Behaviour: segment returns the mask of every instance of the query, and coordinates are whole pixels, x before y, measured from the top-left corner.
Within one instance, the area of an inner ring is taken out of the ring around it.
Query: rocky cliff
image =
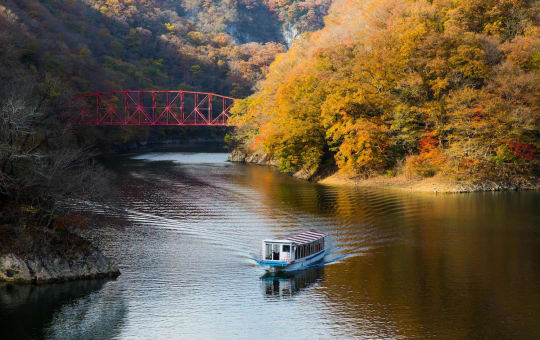
[[[28,228],[22,229],[5,225],[0,227],[0,238],[3,242],[0,246],[0,281],[18,283],[39,283],[69,281],[79,279],[102,278],[108,277],[112,278],[117,277],[120,273],[117,267],[89,242],[70,232],[65,231],[61,232]]]
[[[232,162],[248,163],[266,166],[279,167],[279,162],[268,154],[260,151],[247,151],[243,148],[237,146],[231,153],[228,160]],[[312,181],[317,181],[330,175],[335,172],[334,165],[327,162],[318,167],[310,169],[301,169],[295,172],[289,173],[294,177],[305,180]]]
[[[277,161],[271,157],[267,153],[259,152],[249,152],[241,148],[235,148],[231,153],[228,160],[231,162],[248,163],[260,165],[272,166],[276,167],[279,165]]]

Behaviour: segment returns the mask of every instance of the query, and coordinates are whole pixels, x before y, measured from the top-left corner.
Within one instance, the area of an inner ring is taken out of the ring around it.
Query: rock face
[[[0,257],[0,280],[9,282],[30,281],[32,280],[32,276],[28,267],[25,261],[13,254],[6,254]]]
[[[260,165],[277,167],[279,166],[279,162],[266,153],[260,152],[250,152],[246,151],[242,148],[235,148],[231,153],[228,160],[232,162],[248,163]],[[309,181],[316,181],[326,176],[330,176],[328,172],[332,173],[336,171],[332,165],[325,164],[314,168],[304,168],[297,171],[289,173],[293,177]]]
[[[0,256],[0,281],[19,283],[39,283],[65,281],[69,281],[78,279],[115,277],[120,274],[119,270],[115,267],[98,251],[94,251],[88,254],[81,254],[75,257],[64,258],[53,253],[38,255],[26,260],[14,254],[5,254]]]
[[[248,163],[260,165],[277,167],[279,166],[279,162],[266,153],[260,152],[249,152],[242,148],[235,148],[231,153],[228,160],[232,162]],[[335,163],[328,162],[324,162],[320,165],[312,168],[303,168],[289,174],[296,178],[309,181],[317,181],[322,178],[327,177],[336,172]]]
[[[4,244],[0,250],[0,281],[18,283],[37,283],[56,282],[95,278],[116,277],[120,274],[119,270],[98,250],[87,241],[74,234],[64,232],[62,234],[49,231],[18,231],[14,228],[0,234],[0,238]]]
[[[269,156],[268,154],[264,153],[259,153],[255,152],[253,153],[249,153],[242,149],[236,147],[231,153],[229,157],[229,161],[232,162],[248,163],[262,165],[273,166],[277,166],[279,165],[277,161]]]

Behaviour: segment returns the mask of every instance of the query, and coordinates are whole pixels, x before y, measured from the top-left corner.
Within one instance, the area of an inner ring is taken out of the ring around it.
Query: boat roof
[[[312,229],[311,230],[298,233],[292,233],[287,235],[283,237],[283,239],[298,243],[298,244],[309,243],[326,236],[328,235],[319,231]]]

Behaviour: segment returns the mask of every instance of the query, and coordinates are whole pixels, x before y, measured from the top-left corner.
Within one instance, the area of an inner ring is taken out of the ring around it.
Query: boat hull
[[[326,254],[326,250],[323,250],[306,258],[298,260],[293,263],[288,263],[277,261],[259,261],[266,271],[273,273],[280,272],[290,272],[304,269],[320,261],[324,258]]]

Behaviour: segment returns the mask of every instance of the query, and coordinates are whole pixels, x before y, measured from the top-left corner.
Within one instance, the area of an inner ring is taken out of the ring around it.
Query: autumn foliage
[[[510,180],[522,176],[538,176],[540,65],[540,8],[537,1],[513,0],[489,0],[423,1],[388,0],[378,1],[338,0],[333,2],[323,30],[301,35],[287,53],[278,55],[256,93],[236,105],[233,121],[238,127],[235,139],[249,149],[259,148],[278,159],[284,171],[318,167],[330,156],[341,171],[360,176],[405,170],[411,176],[432,176],[438,173],[461,180]]]

